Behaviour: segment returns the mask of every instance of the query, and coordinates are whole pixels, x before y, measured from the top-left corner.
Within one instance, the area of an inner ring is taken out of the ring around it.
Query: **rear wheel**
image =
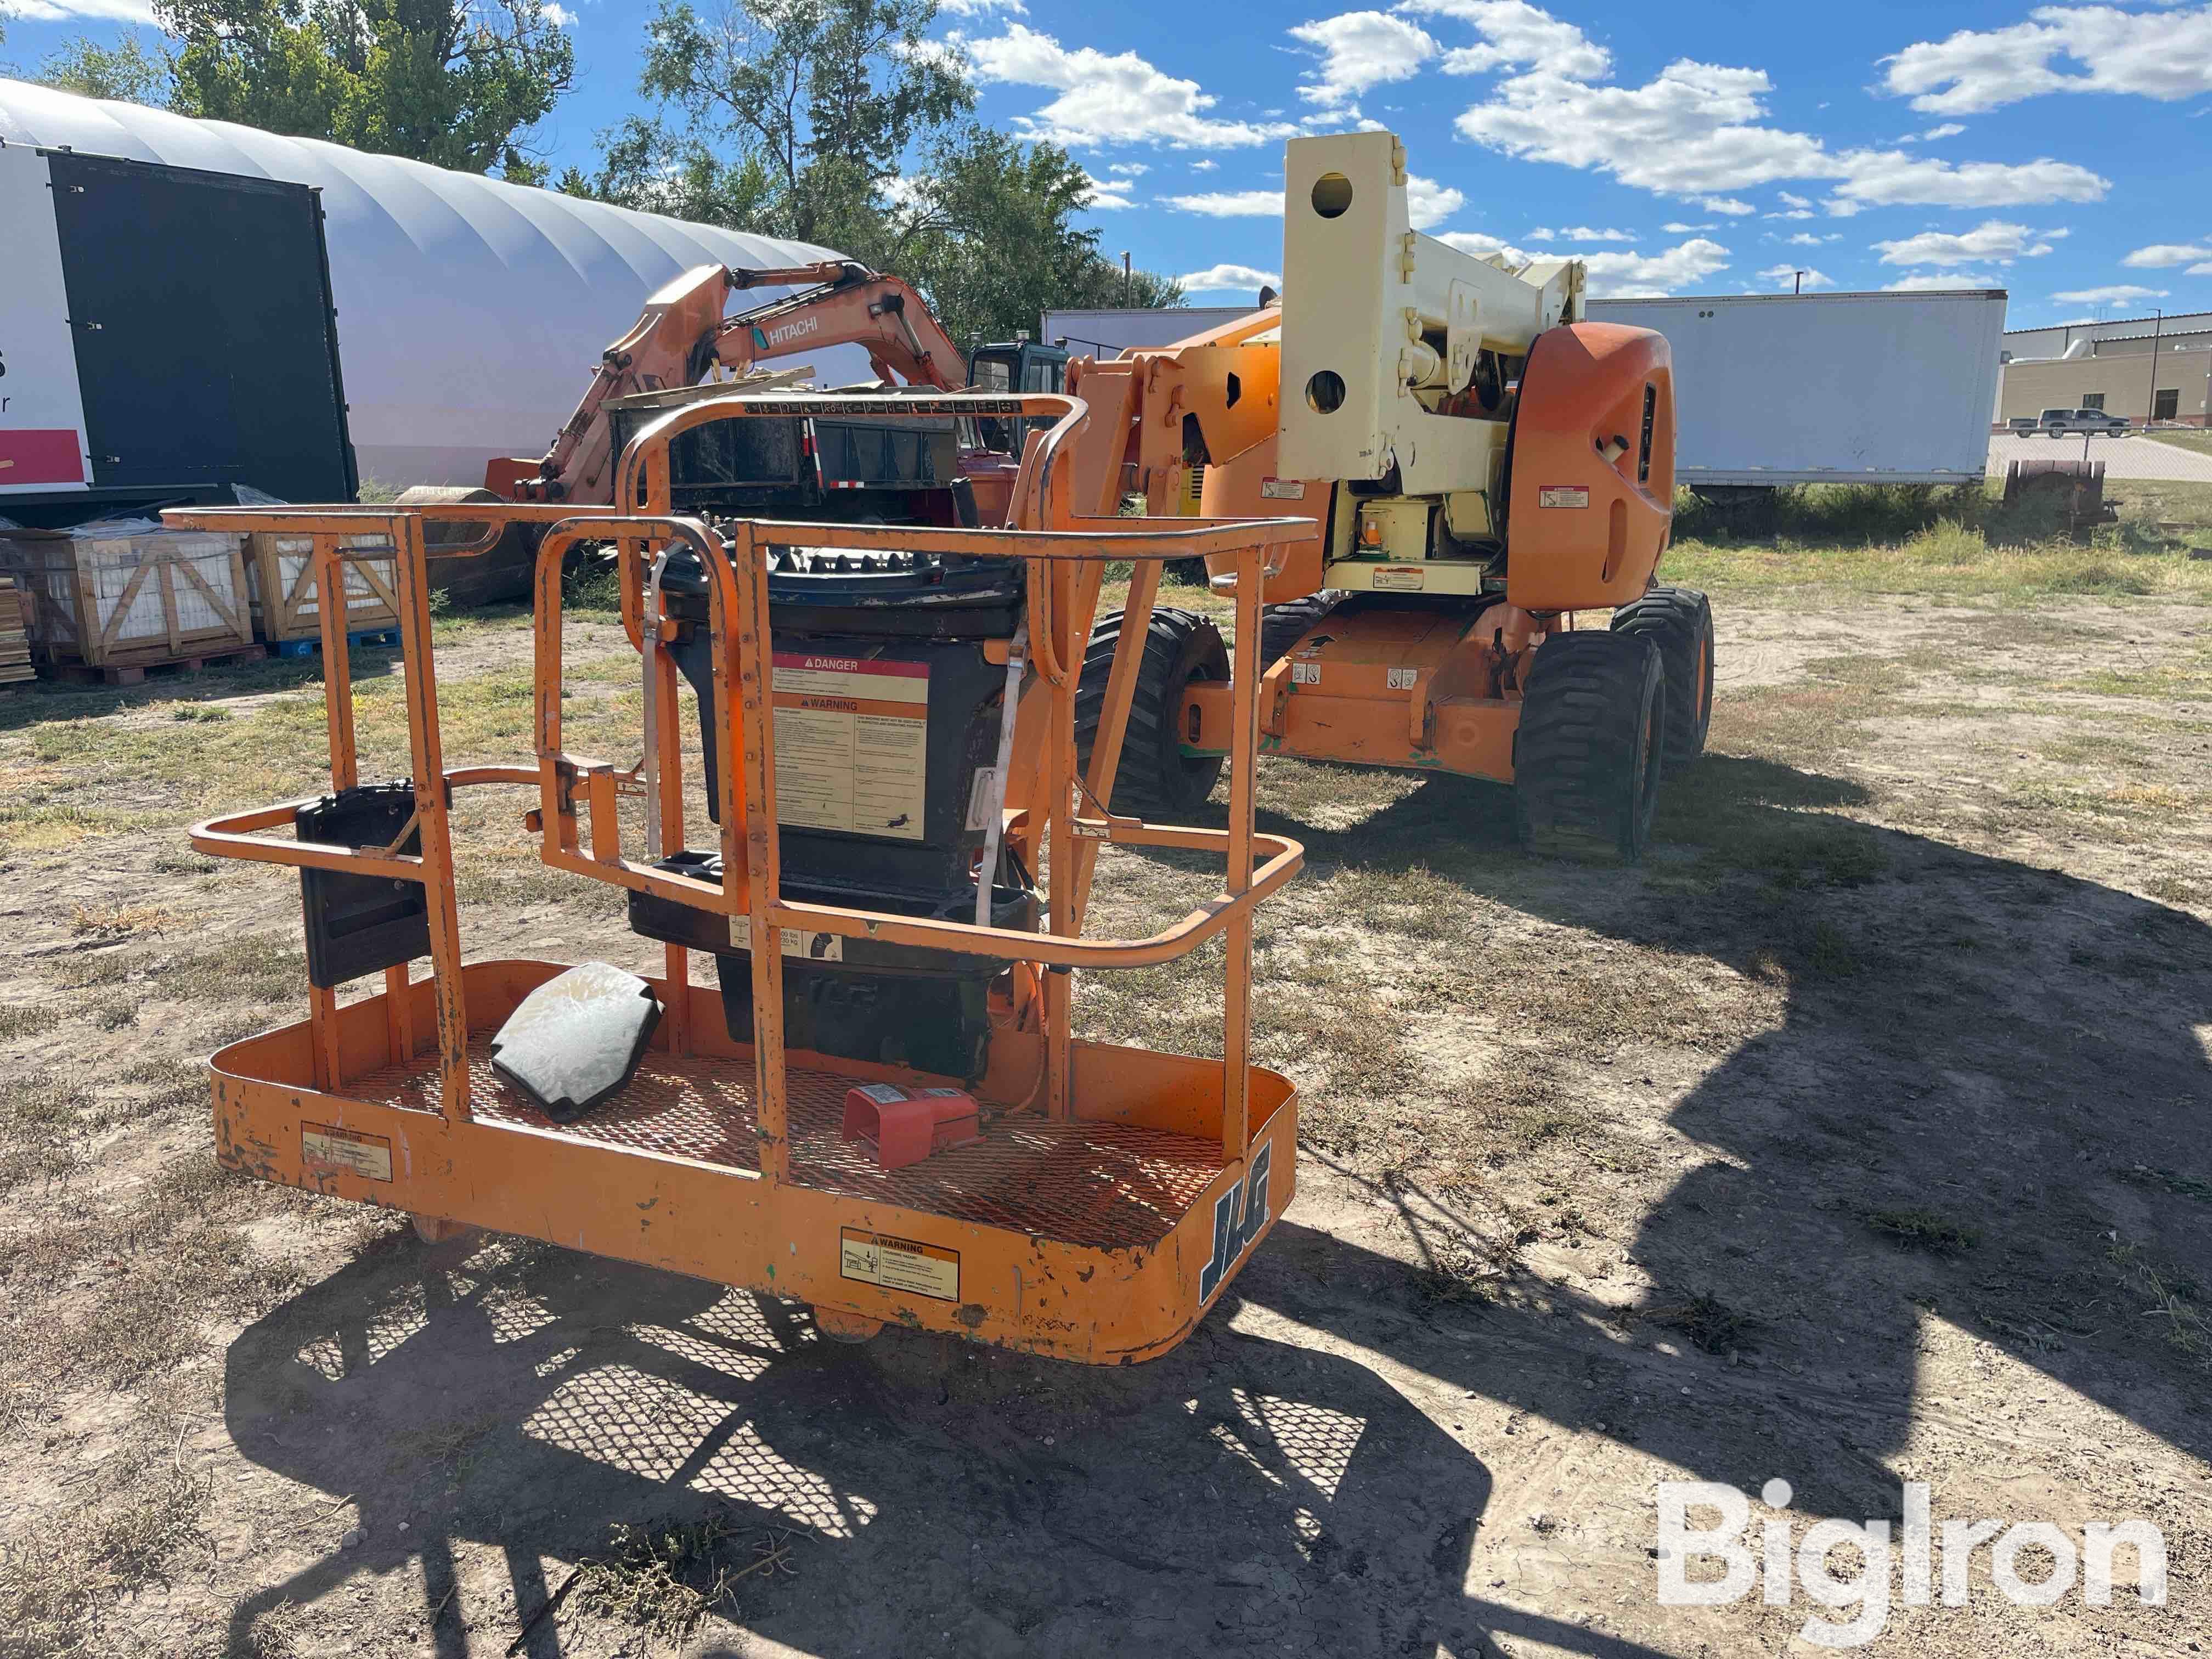
[[[1164,822],[1186,822],[1205,803],[1221,772],[1224,756],[1185,757],[1176,726],[1185,690],[1194,682],[1228,680],[1229,653],[1213,622],[1189,611],[1156,607],[1149,619],[1110,804],[1115,811]],[[1086,772],[1103,711],[1109,678],[1126,617],[1118,611],[1097,620],[1086,647],[1076,699],[1075,731],[1079,764]]]
[[[1666,705],[1664,769],[1670,775],[1687,767],[1705,750],[1712,709],[1715,655],[1714,630],[1711,606],[1705,594],[1691,589],[1662,586],[1615,611],[1610,626],[1613,632],[1640,635],[1650,639],[1659,651],[1666,684]]]
[[[1259,669],[1262,673],[1285,655],[1305,634],[1324,619],[1346,596],[1341,591],[1323,590],[1304,598],[1268,606],[1263,613],[1261,635],[1261,655]]]
[[[1515,746],[1515,811],[1522,841],[1530,851],[1543,855],[1634,862],[1647,845],[1664,753],[1667,685],[1658,648],[1642,634],[1589,629],[1553,635],[1539,647],[1528,679]]]

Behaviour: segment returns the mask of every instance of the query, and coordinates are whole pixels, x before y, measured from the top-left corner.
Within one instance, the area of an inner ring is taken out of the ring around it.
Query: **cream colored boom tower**
[[[1540,850],[1638,855],[1663,763],[1685,764],[1702,749],[1711,693],[1711,621],[1703,595],[1655,585],[1672,517],[1674,425],[1670,356],[1655,331],[1583,321],[1584,271],[1578,261],[1540,261],[1516,270],[1413,230],[1405,147],[1381,131],[1295,139],[1286,146],[1283,301],[1177,345],[1071,366],[1069,383],[1099,417],[1082,476],[1096,482],[1103,512],[1133,478],[1162,511],[1192,468],[1204,468],[1197,502],[1206,518],[1290,512],[1316,519],[1323,533],[1267,577],[1267,627],[1240,645],[1262,653],[1261,745],[1269,751],[1336,761],[1451,771],[1514,785],[1525,838]],[[1114,799],[1169,817],[1199,811],[1229,744],[1226,649],[1209,620],[1133,593],[1148,641]],[[1109,660],[1124,619],[1109,616],[1091,639],[1093,663]],[[1577,611],[1613,609],[1609,628],[1576,629]],[[1114,701],[1103,681],[1089,696],[1101,708]]]

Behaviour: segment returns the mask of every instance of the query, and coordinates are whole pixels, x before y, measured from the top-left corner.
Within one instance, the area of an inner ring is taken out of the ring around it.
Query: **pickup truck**
[[[2130,423],[2126,419],[2099,410],[2060,408],[2045,410],[2036,417],[2014,417],[2008,424],[2014,435],[2031,435],[2039,432],[2053,438],[2080,434],[2100,434],[2116,437],[2127,432]]]

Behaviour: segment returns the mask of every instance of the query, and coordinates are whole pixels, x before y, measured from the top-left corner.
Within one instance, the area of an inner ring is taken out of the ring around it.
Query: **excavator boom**
[[[654,293],[631,329],[605,350],[589,388],[544,456],[538,460],[495,459],[487,465],[486,488],[495,495],[516,500],[608,504],[613,454],[607,402],[632,393],[696,385],[719,367],[740,374],[763,362],[807,349],[850,343],[863,346],[878,376],[951,392],[965,385],[963,356],[920,295],[902,280],[850,262],[833,261],[797,267],[752,270],[714,265],[694,268]],[[796,287],[798,291],[726,318],[722,310],[728,293],[770,287]]]

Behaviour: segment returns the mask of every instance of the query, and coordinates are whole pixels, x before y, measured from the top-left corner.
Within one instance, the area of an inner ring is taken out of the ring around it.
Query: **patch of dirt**
[[[1686,1479],[1791,1489],[1785,1522],[1899,1517],[1901,1482],[1927,1481],[1936,1518],[2154,1522],[2166,1539],[2167,1602],[2140,1606],[2124,1565],[2112,1605],[2008,1606],[1977,1552],[1965,1607],[1893,1607],[1878,1655],[2186,1652],[2212,1622],[2211,1170],[2204,1123],[2212,1088],[2212,702],[2183,695],[2205,646],[2202,615],[2179,605],[1990,611],[1923,604],[1747,611],[1723,597],[1714,751],[1670,789],[1655,854],[1632,872],[1529,862],[1512,846],[1506,798],[1480,785],[1270,761],[1261,772],[1266,823],[1307,843],[1309,870],[1261,914],[1260,1057],[1303,1085],[1298,1198],[1195,1334],[1154,1364],[1100,1372],[906,1334],[846,1348],[789,1304],[511,1238],[424,1244],[396,1217],[216,1175],[199,1055],[301,1011],[297,892],[283,872],[195,859],[181,836],[200,804],[99,756],[159,737],[184,773],[224,723],[176,720],[147,697],[0,702],[0,775],[46,792],[39,818],[0,818],[0,1656],[501,1653],[574,1571],[588,1573],[522,1653],[883,1654],[1729,1654],[1794,1651],[1812,1604],[1661,1605],[1656,1483]],[[505,791],[463,820],[487,842],[463,915],[469,951],[658,963],[611,906],[535,878]],[[1085,977],[1086,1034],[1189,1047],[1217,1018],[1192,975]],[[1103,860],[1092,926],[1120,930],[1204,884],[1187,866],[1115,849]],[[514,625],[459,629],[438,670],[459,696],[514,676],[529,639]],[[593,642],[574,718],[622,729],[619,641]],[[239,681],[212,702],[307,696]]]

